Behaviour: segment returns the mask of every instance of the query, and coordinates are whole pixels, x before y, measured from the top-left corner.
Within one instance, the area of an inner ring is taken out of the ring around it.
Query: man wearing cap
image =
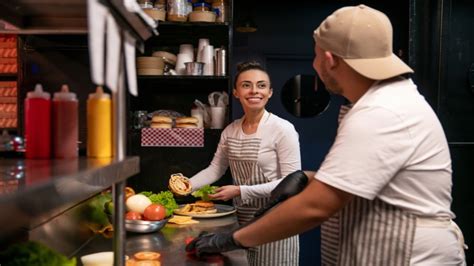
[[[412,265],[416,264],[433,265],[465,265],[462,233],[453,221],[454,213],[450,210],[452,179],[451,161],[447,141],[440,123],[432,109],[419,92],[412,80],[401,76],[414,71],[392,53],[392,26],[386,15],[379,11],[363,5],[341,8],[325,19],[314,32],[316,56],[313,65],[327,89],[348,99],[354,105],[341,121],[334,144],[317,172],[305,172],[310,181],[301,192],[282,203],[254,222],[232,233],[207,234],[195,239],[187,249],[195,248],[198,253],[211,253],[259,245],[301,233],[322,224],[321,243],[322,265]],[[292,184],[283,180],[281,185],[290,191]]]

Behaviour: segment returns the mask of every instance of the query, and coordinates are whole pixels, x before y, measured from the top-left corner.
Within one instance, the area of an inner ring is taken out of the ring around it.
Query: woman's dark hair
[[[242,73],[249,70],[259,70],[265,73],[266,73],[269,78],[270,79],[268,73],[260,63],[256,61],[246,61],[237,64],[237,71],[234,80],[234,87],[235,89],[237,84],[237,80],[241,73]],[[269,79],[270,83],[271,83],[271,79],[270,81]]]

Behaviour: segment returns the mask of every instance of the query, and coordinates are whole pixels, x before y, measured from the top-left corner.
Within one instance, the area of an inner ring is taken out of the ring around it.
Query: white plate
[[[180,207],[174,211],[175,214],[189,216],[196,218],[212,218],[225,216],[230,214],[235,213],[236,209],[232,206],[225,205],[219,204],[215,204],[217,211],[216,213],[206,214],[192,214],[185,212],[179,212],[179,208],[180,209],[185,206],[185,204],[182,204],[178,206]]]

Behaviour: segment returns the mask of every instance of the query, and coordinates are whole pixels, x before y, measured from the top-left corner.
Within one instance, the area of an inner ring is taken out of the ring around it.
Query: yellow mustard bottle
[[[95,93],[90,93],[87,102],[87,157],[102,158],[112,157],[112,121],[111,110],[112,106],[111,101],[110,94],[104,93],[103,88],[98,86]]]

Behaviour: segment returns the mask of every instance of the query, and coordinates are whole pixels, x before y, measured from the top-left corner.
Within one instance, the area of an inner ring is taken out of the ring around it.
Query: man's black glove
[[[254,216],[258,217],[262,215],[267,211],[279,203],[284,201],[290,197],[295,195],[301,192],[306,186],[308,182],[308,178],[304,172],[300,170],[298,170],[288,175],[273,189],[271,193],[270,202],[262,208],[256,212]]]
[[[212,233],[202,232],[201,234],[186,246],[186,252],[195,252],[197,256],[201,256],[203,254],[207,254],[218,253],[238,249],[242,249],[246,248],[237,243],[232,236],[233,232],[219,233]]]

